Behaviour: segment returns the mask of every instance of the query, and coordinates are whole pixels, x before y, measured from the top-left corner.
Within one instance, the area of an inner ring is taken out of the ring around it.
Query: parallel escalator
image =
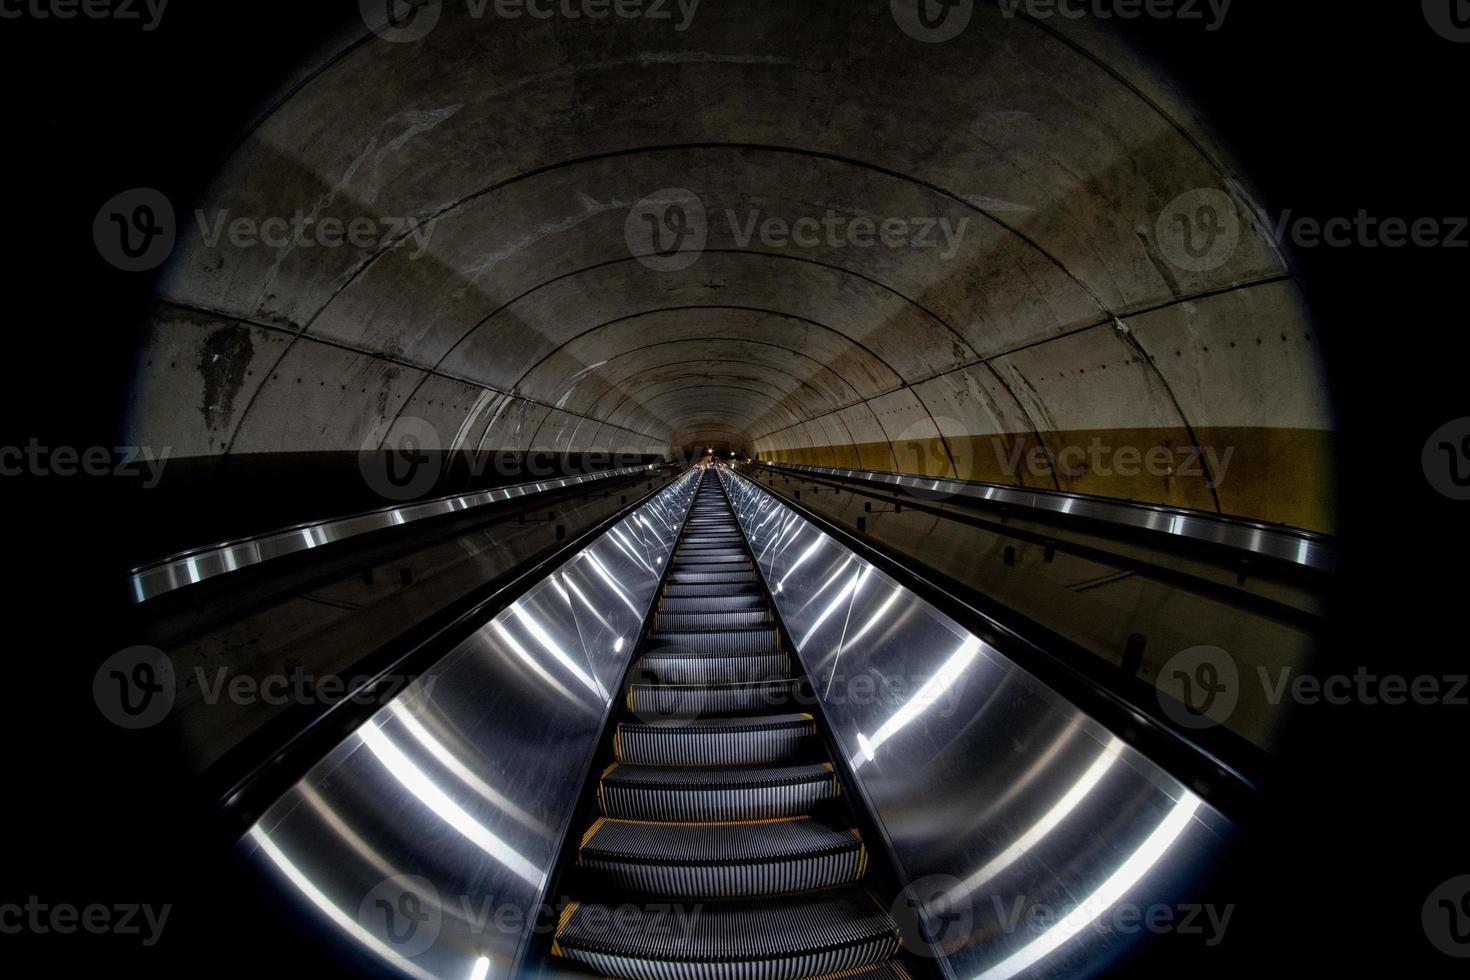
[[[596,815],[586,828],[567,878],[574,898],[560,916],[551,953],[573,968],[630,980],[793,980],[806,977],[907,978],[898,927],[871,887],[871,853],[812,714],[801,710],[801,682],[719,479],[711,468],[704,476],[662,587],[659,603],[635,664],[611,745],[611,758],[596,787]]]

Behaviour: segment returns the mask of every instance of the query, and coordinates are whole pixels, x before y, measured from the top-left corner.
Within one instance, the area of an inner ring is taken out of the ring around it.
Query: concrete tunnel
[[[233,479],[247,479],[262,459],[392,448],[405,439],[470,462],[508,453],[571,457],[600,452],[659,457],[705,445],[769,461],[954,478],[1119,498],[1330,532],[1332,420],[1319,345],[1298,284],[1260,216],[1249,180],[1181,91],[1118,36],[1092,21],[1011,19],[981,3],[963,34],[943,44],[914,39],[878,4],[705,4],[691,20],[516,19],[493,30],[451,4],[422,39],[414,27],[344,39],[271,98],[183,226],[139,355],[126,439],[170,448],[205,477],[227,461]],[[358,247],[234,248],[228,222],[242,215],[296,216],[371,222]],[[1185,225],[1203,213],[1225,229],[1209,254],[1192,255]],[[1116,465],[1121,446],[1146,458]]]
[[[170,448],[168,480],[146,499],[128,583],[138,639],[109,677],[177,678],[158,730],[229,833],[231,851],[270,909],[348,975],[900,980],[1121,975],[1138,951],[1085,927],[1126,902],[1185,902],[1205,893],[1247,825],[1291,711],[1247,683],[1216,706],[1221,663],[1241,674],[1309,661],[1323,632],[1335,542],[1335,424],[1321,341],[1299,276],[1242,164],[1182,86],[1124,32],[1096,19],[1042,18],[963,0],[501,3],[480,16],[474,3],[369,3],[268,95],[196,200],[177,202],[177,242],[159,272],[131,365],[121,444]],[[600,935],[587,910],[654,894],[714,899],[711,924],[671,942],[636,929]],[[265,683],[302,674],[359,679],[367,700],[218,701],[215,676]],[[451,911],[450,895],[541,910],[565,893],[548,926],[487,933]],[[444,912],[423,947],[399,945],[383,886],[411,878],[414,903]],[[1069,912],[1034,935],[1005,924],[990,904],[1007,890]],[[649,804],[642,797],[687,769],[713,801]],[[844,672],[879,682],[876,702],[829,697]],[[737,769],[759,800],[726,799]],[[963,899],[962,936],[935,939]]]

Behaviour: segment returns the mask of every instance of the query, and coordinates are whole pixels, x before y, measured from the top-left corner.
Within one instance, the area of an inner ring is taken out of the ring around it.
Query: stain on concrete
[[[232,326],[213,331],[201,346],[198,362],[198,369],[203,381],[203,394],[201,410],[206,426],[211,434],[227,432],[233,417],[236,400],[254,354],[254,346],[249,329]]]

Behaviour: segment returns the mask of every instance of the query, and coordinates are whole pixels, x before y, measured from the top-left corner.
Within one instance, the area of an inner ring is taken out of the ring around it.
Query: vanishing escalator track
[[[719,479],[711,467],[704,474],[662,586],[660,598],[631,673],[623,706],[611,739],[611,757],[595,787],[595,811],[572,831],[581,839],[564,877],[572,897],[559,918],[551,951],[556,962],[604,976],[644,980],[794,980],[808,977],[907,978],[898,927],[873,887],[875,857],[812,713],[800,711],[802,682]]]

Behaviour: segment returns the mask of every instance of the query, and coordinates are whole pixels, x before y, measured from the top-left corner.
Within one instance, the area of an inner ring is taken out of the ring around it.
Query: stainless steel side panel
[[[543,893],[590,761],[695,489],[698,470],[677,480],[469,638],[322,760],[266,813],[241,841],[242,849],[307,921],[316,921],[359,953],[408,977],[468,980],[508,976],[532,928],[554,928],[555,916],[542,913]]]
[[[824,712],[909,886],[893,903],[909,949],[936,956],[955,978],[1070,977],[1091,975],[1117,960],[1140,936],[1190,920],[1192,927],[1213,921],[1188,905],[1193,886],[1231,833],[1228,822],[1181,783],[964,628],[826,535],[753,481],[721,469],[736,511]]]
[[[1102,522],[1230,548],[1328,572],[1336,566],[1336,550],[1331,537],[1303,530],[1194,511],[1083,495],[895,473],[833,468],[799,464],[762,463],[766,468],[888,484],[910,491],[920,497],[948,498],[959,497]]]

